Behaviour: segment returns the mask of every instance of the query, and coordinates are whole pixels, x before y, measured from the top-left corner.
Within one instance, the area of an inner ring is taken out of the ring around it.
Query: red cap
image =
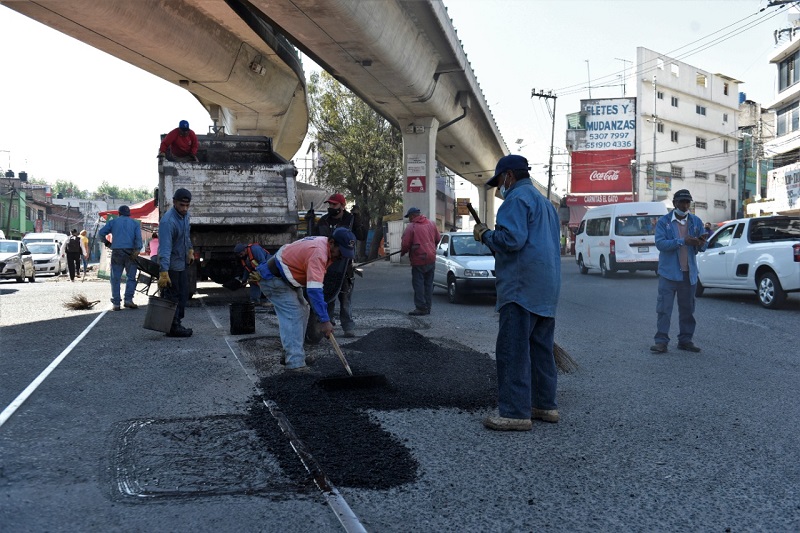
[[[339,193],[334,193],[336,194],[331,195],[328,200],[325,201],[325,203],[336,203],[344,205],[346,204],[346,201],[345,196]]]

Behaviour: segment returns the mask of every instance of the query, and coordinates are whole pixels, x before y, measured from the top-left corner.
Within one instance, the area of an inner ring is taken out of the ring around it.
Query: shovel
[[[371,388],[387,384],[387,378],[382,374],[370,374],[354,375],[332,332],[328,337],[339,359],[343,365],[348,375],[347,377],[329,378],[325,378],[318,381],[318,385],[328,391]]]

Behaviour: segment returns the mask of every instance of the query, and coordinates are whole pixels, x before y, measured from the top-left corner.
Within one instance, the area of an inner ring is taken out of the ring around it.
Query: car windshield
[[[28,245],[29,251],[33,254],[57,254],[56,244],[51,243],[32,243]]]
[[[485,244],[477,242],[472,235],[465,235],[463,236],[453,236],[451,242],[452,255],[467,256],[488,256],[492,255],[491,251]]]
[[[19,250],[19,242],[9,241],[0,242],[0,253],[17,253]]]
[[[615,227],[615,234],[621,236],[641,236],[654,235],[655,231],[655,223],[658,220],[650,215],[631,215],[616,218]]]

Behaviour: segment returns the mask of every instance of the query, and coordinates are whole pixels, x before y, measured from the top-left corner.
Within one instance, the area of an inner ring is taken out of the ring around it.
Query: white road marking
[[[55,359],[54,359],[46,369],[40,373],[38,377],[25,388],[0,414],[0,428],[28,398],[36,389],[88,333],[108,311],[108,309],[99,314],[97,318]]]
[[[755,321],[735,318],[731,317],[726,317],[728,320],[756,327],[763,329],[769,329],[769,326]]]

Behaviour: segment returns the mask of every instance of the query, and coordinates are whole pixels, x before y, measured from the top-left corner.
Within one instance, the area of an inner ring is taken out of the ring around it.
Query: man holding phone
[[[660,253],[658,268],[659,281],[657,305],[657,331],[654,338],[655,342],[650,351],[657,353],[666,353],[668,349],[670,323],[674,302],[677,296],[679,321],[678,349],[697,353],[702,350],[692,342],[696,324],[694,316],[696,286],[698,279],[698,273],[696,257],[697,253],[706,249],[707,236],[701,219],[689,212],[692,200],[689,190],[683,189],[675,193],[673,199],[674,210],[658,219],[655,234],[655,243]]]

